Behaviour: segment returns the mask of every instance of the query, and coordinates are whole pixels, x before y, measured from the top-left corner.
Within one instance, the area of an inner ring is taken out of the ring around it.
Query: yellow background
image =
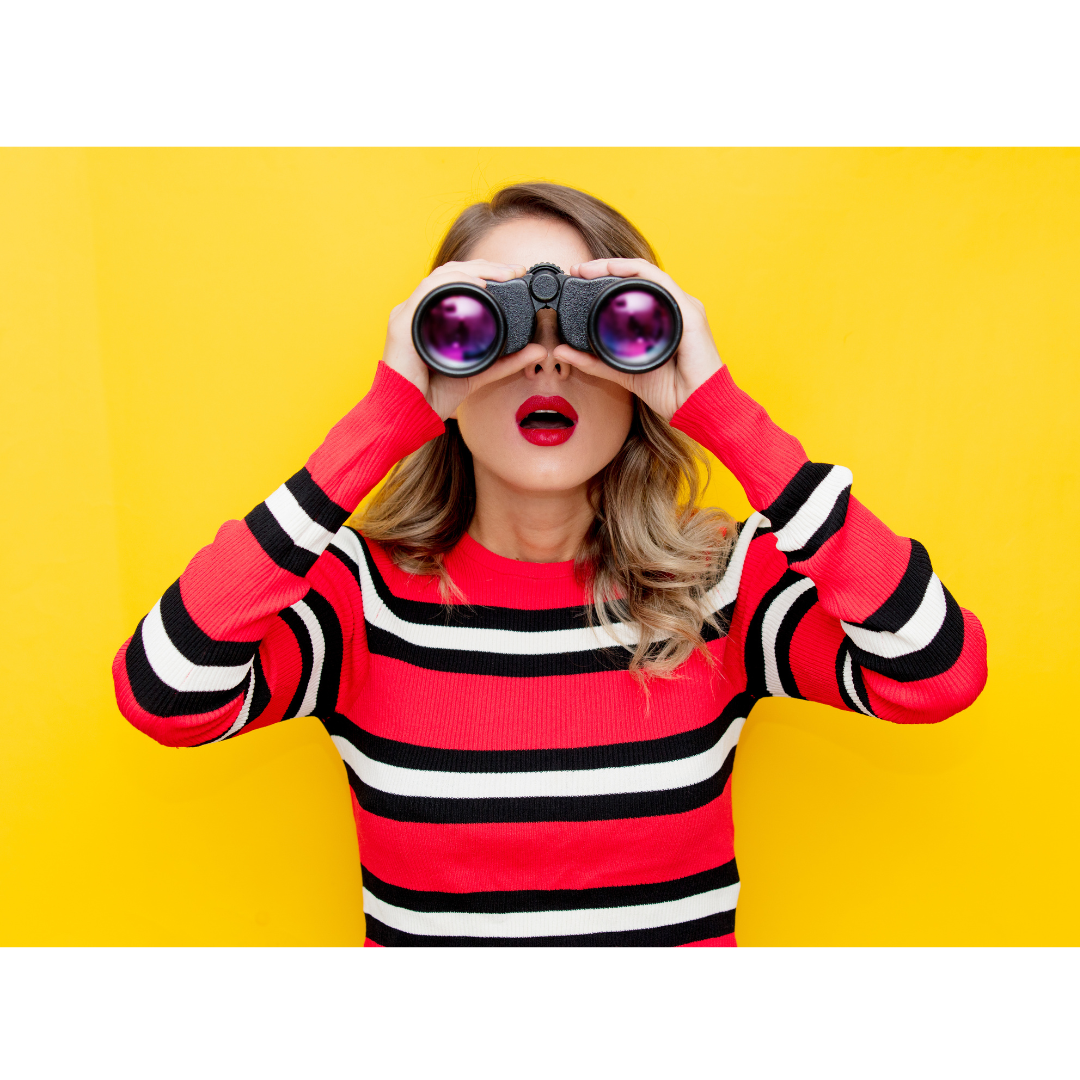
[[[1077,405],[1080,316],[1080,153],[1069,150],[540,150],[536,149],[146,150],[0,150],[0,348],[3,466],[3,721],[0,742],[0,941],[5,944],[348,944],[362,941],[358,864],[344,770],[317,720],[299,719],[201,751],[163,749],[126,725],[113,704],[109,661],[141,616],[225,518],[241,516],[291,474],[371,382],[389,309],[415,287],[445,226],[465,203],[510,180],[544,178],[585,188],[619,207],[647,234],[676,281],[705,302],[722,352],[740,383],[819,460],[851,466],[857,495],[898,532],[921,539],[957,600],[980,615],[989,636],[990,685],[972,709],[936,727],[898,727],[799,701],[766,701],[756,708],[741,740],[734,781],[738,857],[744,880],[736,930],[742,944],[1079,944],[1076,774],[1080,760],[1073,663],[1078,615]],[[711,496],[741,517],[749,508],[731,476],[718,469]]]

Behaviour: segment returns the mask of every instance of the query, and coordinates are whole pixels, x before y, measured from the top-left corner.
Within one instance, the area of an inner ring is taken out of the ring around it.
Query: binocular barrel
[[[524,277],[505,282],[488,282],[485,289],[468,283],[451,283],[432,290],[419,304],[412,323],[413,343],[420,356],[431,369],[453,377],[467,377],[483,371],[500,357],[522,350],[535,334],[536,312],[545,308],[555,309],[560,338],[576,350],[593,353],[614,369],[630,373],[647,372],[664,364],[677,350],[683,330],[679,306],[668,291],[652,282],[629,278],[607,277],[588,280],[564,275],[555,264],[537,264]]]

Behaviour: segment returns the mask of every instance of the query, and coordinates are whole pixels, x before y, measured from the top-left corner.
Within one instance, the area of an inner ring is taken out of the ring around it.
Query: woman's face
[[[615,457],[628,435],[633,415],[632,393],[612,382],[587,375],[551,356],[559,342],[554,310],[538,311],[534,340],[548,350],[545,359],[510,377],[483,387],[464,400],[455,413],[462,437],[473,455],[475,468],[486,471],[513,490],[552,493],[580,488]],[[554,219],[529,217],[508,221],[492,229],[468,254],[468,258],[529,266],[541,262],[554,263],[564,269],[593,258],[580,234],[571,225]]]

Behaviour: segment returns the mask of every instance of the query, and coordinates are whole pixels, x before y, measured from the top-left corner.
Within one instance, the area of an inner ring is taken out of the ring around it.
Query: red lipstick
[[[515,418],[522,436],[533,445],[552,446],[564,443],[573,435],[579,416],[571,404],[560,396],[532,396],[520,405],[516,413]]]

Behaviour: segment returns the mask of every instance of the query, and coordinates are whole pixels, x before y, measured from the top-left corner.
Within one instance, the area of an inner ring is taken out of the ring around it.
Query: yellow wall
[[[506,181],[541,177],[589,189],[625,211],[651,239],[676,280],[704,301],[734,377],[819,459],[852,467],[858,496],[899,532],[922,539],[954,595],[983,619],[990,643],[990,685],[975,707],[938,727],[902,728],[802,702],[765,701],[746,725],[735,773],[737,852],[744,879],[737,929],[742,944],[1078,944],[1078,727],[1071,680],[1078,605],[1077,415],[1080,312],[1080,152],[1024,150],[344,150],[0,150],[0,353],[5,526],[2,531],[4,721],[0,730],[0,942],[7,944],[349,944],[362,940],[358,872],[344,771],[317,721],[305,718],[197,752],[163,749],[127,726],[113,706],[109,664],[116,647],[223,519],[242,515],[290,474],[371,381],[387,313],[418,281],[443,227],[466,201]],[[718,474],[713,498],[741,516],[748,506],[730,476]]]

